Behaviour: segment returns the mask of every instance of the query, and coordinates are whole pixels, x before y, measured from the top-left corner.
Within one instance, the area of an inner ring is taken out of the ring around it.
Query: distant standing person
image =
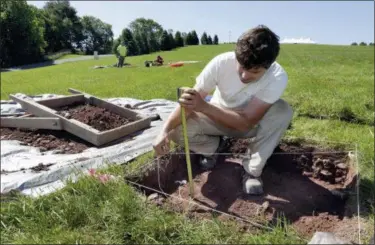
[[[117,49],[118,55],[119,55],[118,59],[118,63],[117,67],[122,68],[124,63],[125,58],[127,54],[127,49],[125,45],[124,44],[120,44]]]

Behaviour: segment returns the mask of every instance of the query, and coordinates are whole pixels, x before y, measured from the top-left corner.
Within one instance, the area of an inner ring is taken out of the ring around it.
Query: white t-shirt
[[[277,62],[274,62],[261,78],[257,81],[246,84],[242,83],[236,70],[237,62],[234,52],[227,52],[218,55],[211,60],[206,66],[196,79],[195,89],[204,91],[209,93],[215,89],[211,102],[220,106],[228,108],[239,108],[245,106],[250,99],[255,96],[267,103],[271,104],[277,101],[282,95],[287,85],[288,79],[287,73],[284,70]]]

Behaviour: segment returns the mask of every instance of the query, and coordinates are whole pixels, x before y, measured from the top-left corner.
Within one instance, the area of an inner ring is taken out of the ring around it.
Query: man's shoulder
[[[218,61],[231,61],[235,60],[235,55],[234,51],[227,51],[229,52],[224,52],[219,54],[214,57],[215,60]]]
[[[224,52],[217,55],[212,59],[210,63],[215,67],[220,70],[220,72],[231,70],[234,67],[236,58],[234,52],[228,51],[230,52]]]
[[[272,65],[271,64],[269,75],[275,78],[280,79],[286,79],[287,81],[288,77],[287,72],[285,70],[279,63],[275,61]]]

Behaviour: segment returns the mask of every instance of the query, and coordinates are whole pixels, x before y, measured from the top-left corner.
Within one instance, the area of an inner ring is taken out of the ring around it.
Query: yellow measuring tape
[[[186,118],[185,107],[184,109],[181,105],[181,118],[183,130],[184,142],[185,147],[185,151],[187,166],[188,174],[188,178],[190,190],[190,194],[191,198],[194,198],[194,187],[192,177],[192,171],[191,164],[189,147],[187,133]],[[179,98],[185,88],[178,88],[177,93]]]

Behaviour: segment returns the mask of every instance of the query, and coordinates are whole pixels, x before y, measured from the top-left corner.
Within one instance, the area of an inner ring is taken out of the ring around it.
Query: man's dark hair
[[[279,53],[280,48],[279,41],[279,37],[274,33],[267,27],[263,25],[258,26],[249,30],[240,36],[237,42],[235,51],[236,57],[238,61],[245,69],[249,69],[263,67],[268,69],[271,65],[276,59]]]

